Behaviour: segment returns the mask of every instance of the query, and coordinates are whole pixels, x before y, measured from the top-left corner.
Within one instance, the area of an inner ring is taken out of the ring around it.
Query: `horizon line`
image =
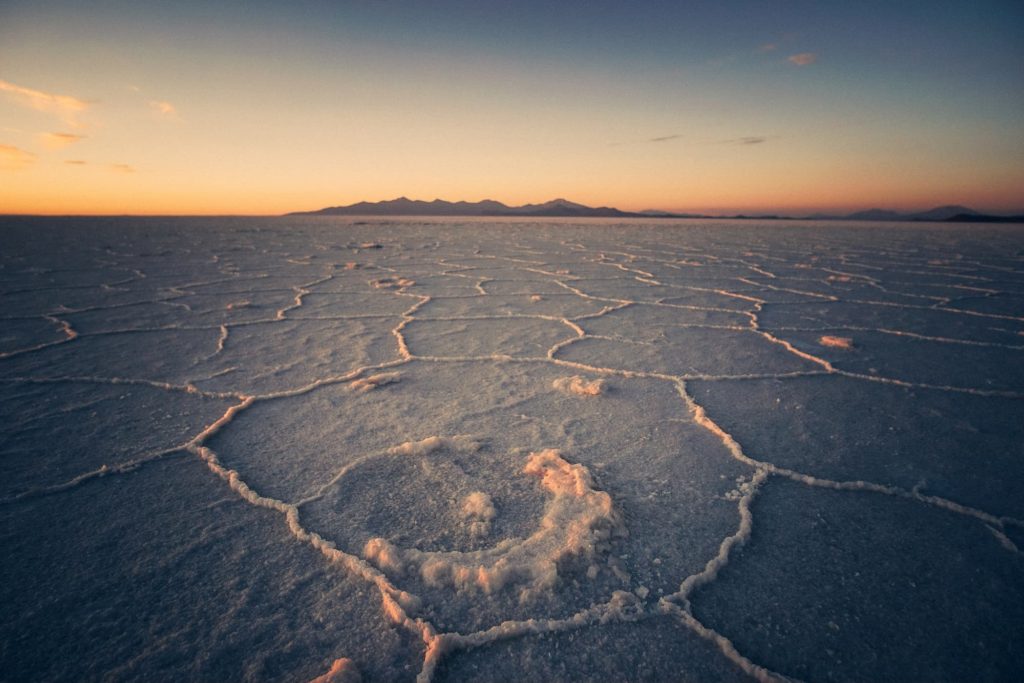
[[[846,223],[905,223],[909,224],[940,223],[953,225],[961,223],[994,224],[1024,224],[1024,210],[1007,214],[980,213],[977,221],[964,220],[954,221],[949,220],[848,218],[840,215],[795,215],[750,213],[673,215],[587,216],[525,215],[480,215],[464,214],[458,215],[430,214],[354,214],[318,215],[314,213],[255,213],[251,214],[235,213],[156,213],[152,214],[136,213],[82,213],[60,214],[32,213],[0,213],[0,220],[17,218],[50,219],[125,218],[153,219],[168,218],[191,218],[198,219],[221,218],[277,219],[292,218],[349,219],[377,219],[382,222],[398,219],[479,219],[517,221],[529,220],[566,221],[662,221],[737,220],[790,221],[811,222],[816,221]],[[999,221],[984,220],[996,217]]]
[[[883,221],[888,219],[848,219],[853,214],[880,211],[908,217],[948,207],[968,209],[966,213],[1001,219],[1024,218],[1024,207],[1007,211],[981,210],[961,204],[949,202],[922,209],[892,208],[874,205],[867,208],[803,209],[714,209],[706,211],[694,209],[668,209],[652,208],[633,210],[623,209],[607,204],[592,206],[560,197],[542,202],[529,202],[525,204],[511,204],[488,197],[481,200],[411,199],[404,194],[393,199],[377,200],[359,200],[350,204],[334,204],[311,210],[290,210],[282,213],[244,212],[129,213],[125,212],[69,213],[10,212],[0,211],[0,218],[24,217],[71,218],[187,218],[274,218],[304,215],[334,217],[409,218],[550,218],[573,219],[589,218],[642,220],[649,219],[752,219],[775,220],[854,220]],[[630,215],[618,216],[546,216],[542,214],[461,214],[373,213],[319,214],[332,209],[346,209],[360,204],[383,205],[404,200],[414,203],[480,204],[486,202],[495,202],[512,209],[564,202],[595,210],[611,210]]]

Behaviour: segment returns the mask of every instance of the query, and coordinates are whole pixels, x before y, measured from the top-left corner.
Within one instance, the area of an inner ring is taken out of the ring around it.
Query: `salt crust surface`
[[[701,680],[1011,679],[1022,657],[1015,633],[1024,617],[1021,504],[1024,380],[1024,241],[1015,227],[871,226],[801,223],[406,221],[287,219],[3,219],[0,240],[2,434],[0,669],[15,679],[388,680],[662,680],[667,677]]]

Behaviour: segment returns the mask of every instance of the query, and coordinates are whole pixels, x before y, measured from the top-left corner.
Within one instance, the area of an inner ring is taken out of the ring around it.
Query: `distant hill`
[[[894,211],[877,209],[868,210],[857,212],[845,216],[833,217],[826,217],[831,219],[846,220],[869,221],[891,221],[906,220],[902,215]]]
[[[991,223],[1024,223],[1024,215],[1006,216],[1000,216],[972,213],[970,214],[957,214],[944,219],[943,222]]]
[[[701,214],[680,213],[651,209],[640,212],[627,212],[611,207],[590,207],[561,198],[539,204],[527,204],[520,206],[509,206],[493,199],[476,202],[436,200],[430,201],[416,200],[400,197],[396,199],[377,202],[360,202],[344,206],[335,206],[312,211],[295,212],[287,215],[332,216],[428,216],[451,217],[466,216],[553,217],[668,218],[690,218],[756,220],[801,220],[797,217],[774,215],[746,215],[716,216]],[[1024,222],[1024,216],[998,216],[982,214],[965,206],[947,205],[916,213],[902,213],[890,210],[872,209],[844,215],[832,215],[818,214],[805,217],[806,220],[902,221],[976,222],[983,223]]]
[[[378,202],[361,202],[345,206],[328,207],[320,210],[293,213],[288,215],[429,216],[513,216],[536,217],[644,217],[645,214],[626,212],[610,207],[590,207],[560,198],[540,204],[530,204],[514,207],[490,199],[477,202],[453,202],[437,199],[429,202],[401,197],[396,199]]]
[[[921,212],[907,213],[881,209],[872,209],[839,216],[829,215],[815,215],[808,218],[820,220],[882,221],[914,221],[951,222],[1018,222],[1020,217],[986,215],[968,207],[957,205],[945,205]]]
[[[903,220],[934,221],[945,221],[955,216],[981,216],[980,212],[974,210],[967,207],[956,205],[948,205],[934,208],[927,211],[911,214]]]

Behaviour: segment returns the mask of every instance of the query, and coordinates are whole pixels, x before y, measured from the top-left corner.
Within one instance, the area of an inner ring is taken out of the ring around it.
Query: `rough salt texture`
[[[761,680],[1015,680],[1023,658],[1019,633],[1024,613],[1024,240],[1019,226],[858,225],[830,223],[366,220],[323,218],[239,219],[2,219],[0,223],[0,388],[4,417],[0,425],[0,678],[14,680]]]

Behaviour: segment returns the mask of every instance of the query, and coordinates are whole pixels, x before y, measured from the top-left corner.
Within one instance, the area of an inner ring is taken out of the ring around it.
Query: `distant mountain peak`
[[[957,216],[970,216],[974,215],[981,216],[980,212],[961,205],[943,205],[924,211],[908,213],[876,208],[852,213],[838,218],[846,220],[901,221],[945,221]]]
[[[980,213],[970,208],[960,205],[944,205],[925,211],[916,213],[911,215],[911,220],[934,220],[943,221],[958,215],[980,215]]]
[[[477,202],[459,201],[455,202],[439,199],[430,201],[412,200],[403,196],[395,199],[378,202],[359,202],[351,205],[330,207],[314,211],[297,212],[293,215],[357,215],[460,216],[518,216],[541,217],[641,217],[642,214],[621,211],[610,207],[593,208],[563,198],[559,198],[540,204],[528,204],[516,207],[511,207],[497,201],[489,199]]]

